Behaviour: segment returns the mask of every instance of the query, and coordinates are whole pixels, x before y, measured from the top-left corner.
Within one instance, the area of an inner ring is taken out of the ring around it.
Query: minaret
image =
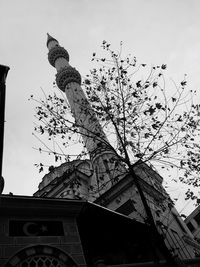
[[[78,71],[69,64],[69,54],[64,48],[60,46],[57,40],[48,34],[47,45],[49,51],[48,55],[48,59],[51,65],[56,68],[57,72],[56,77],[56,82],[59,89],[66,93],[67,98],[73,115],[75,119],[75,124],[78,126],[87,150],[93,163],[94,169],[97,173],[99,175],[107,176],[107,180],[109,175],[110,176],[116,175],[115,167],[117,158],[113,150],[111,150],[109,146],[109,142],[101,126],[81,87],[81,76]],[[116,159],[110,162],[110,158]]]

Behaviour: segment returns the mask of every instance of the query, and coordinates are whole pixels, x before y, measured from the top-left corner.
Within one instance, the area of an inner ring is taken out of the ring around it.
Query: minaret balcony
[[[50,50],[48,54],[48,59],[50,64],[54,67],[55,67],[55,63],[57,59],[61,58],[65,58],[67,61],[68,63],[69,61],[69,55],[67,51],[67,49],[66,51],[63,47],[57,46],[56,46],[51,49]]]
[[[81,76],[79,72],[74,68],[70,66],[68,66],[59,70],[57,74],[56,75],[56,81],[57,85],[61,90],[65,92],[65,89],[68,84],[72,82],[74,82],[80,85],[81,85]]]

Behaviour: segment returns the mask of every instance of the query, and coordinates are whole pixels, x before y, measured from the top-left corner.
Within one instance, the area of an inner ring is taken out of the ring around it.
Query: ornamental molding
[[[67,49],[66,51],[63,47],[57,46],[56,46],[51,49],[50,50],[48,54],[48,59],[50,64],[54,67],[55,67],[55,63],[58,58],[65,58],[69,63],[69,55],[67,51]]]
[[[58,87],[64,92],[66,87],[69,83],[74,82],[78,84],[81,85],[81,76],[79,72],[74,68],[70,66],[68,66],[59,70],[57,74],[56,75],[56,82]]]

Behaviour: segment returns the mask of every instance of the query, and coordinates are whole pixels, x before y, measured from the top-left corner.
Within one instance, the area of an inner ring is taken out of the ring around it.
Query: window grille
[[[28,247],[22,250],[15,255],[6,263],[5,267],[57,267],[78,267],[78,266],[71,257],[67,255],[56,247],[46,246],[42,245],[38,245],[36,246]]]
[[[58,259],[51,256],[43,255],[37,255],[27,258],[17,265],[17,267],[66,267],[66,265]]]

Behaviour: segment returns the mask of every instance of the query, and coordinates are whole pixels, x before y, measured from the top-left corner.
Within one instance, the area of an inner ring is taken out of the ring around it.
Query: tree
[[[43,101],[30,97],[38,103],[36,110],[36,116],[39,123],[35,128],[35,132],[48,136],[49,140],[53,142],[53,150],[39,138],[45,148],[39,148],[39,151],[45,151],[55,156],[55,161],[61,160],[63,156],[66,161],[77,158],[88,157],[83,143],[83,148],[78,155],[70,155],[65,153],[65,149],[77,142],[83,142],[80,136],[84,139],[91,138],[109,147],[115,156],[133,178],[138,190],[147,215],[147,222],[151,227],[152,231],[157,237],[157,244],[163,248],[171,266],[175,266],[164,247],[156,226],[146,199],[134,169],[141,164],[147,163],[153,168],[161,168],[169,171],[175,169],[179,170],[179,180],[189,185],[198,186],[198,175],[199,147],[198,143],[199,131],[199,105],[192,102],[196,92],[187,89],[186,74],[178,86],[172,81],[172,90],[167,90],[169,84],[165,78],[166,64],[149,68],[146,64],[138,64],[136,58],[130,56],[122,57],[122,45],[119,52],[114,52],[105,40],[102,46],[103,50],[109,56],[97,58],[94,52],[92,61],[99,63],[100,67],[93,68],[84,80],[83,86],[87,95],[87,100],[76,104],[81,106],[82,113],[90,113],[92,119],[98,121],[106,135],[99,135],[97,131],[88,130],[76,119],[69,114],[70,108],[63,96],[57,94],[46,96]],[[187,198],[195,198],[193,191],[187,190]],[[41,172],[44,165],[40,162],[39,166]]]
[[[128,56],[122,57],[122,43],[120,46],[120,51],[116,52],[111,49],[109,43],[103,41],[102,48],[106,55],[98,58],[94,52],[91,60],[97,63],[97,67],[93,68],[84,80],[82,86],[84,87],[90,106],[82,104],[83,112],[94,112],[109,140],[109,146],[123,163],[129,168],[143,162],[150,164],[152,168],[169,172],[169,176],[174,169],[178,169],[178,177],[172,177],[190,186],[198,187],[200,183],[198,177],[199,172],[200,146],[198,143],[199,133],[199,123],[200,105],[193,103],[193,99],[196,92],[188,89],[187,84],[186,75],[178,85],[173,81],[166,81],[165,74],[167,67],[165,64],[149,67],[145,64],[139,64],[135,57]],[[39,100],[31,96],[31,99],[37,102],[36,112],[37,124],[34,129],[35,135],[43,145],[39,150],[54,155],[56,162],[63,159],[67,161],[72,159],[86,157],[88,156],[79,133],[83,134],[81,128],[70,114],[70,108],[63,93],[56,88],[57,92],[52,95],[45,96],[43,100]],[[81,152],[77,154],[71,155],[67,153],[68,147],[78,143],[82,143]],[[37,135],[38,133],[47,136],[49,140],[53,142],[53,149]],[[186,199],[196,199],[197,197],[190,187],[186,193]],[[94,138],[101,139],[102,142],[108,142],[94,132],[88,135],[88,138]],[[44,166],[43,163],[38,163],[39,169],[41,172]]]

